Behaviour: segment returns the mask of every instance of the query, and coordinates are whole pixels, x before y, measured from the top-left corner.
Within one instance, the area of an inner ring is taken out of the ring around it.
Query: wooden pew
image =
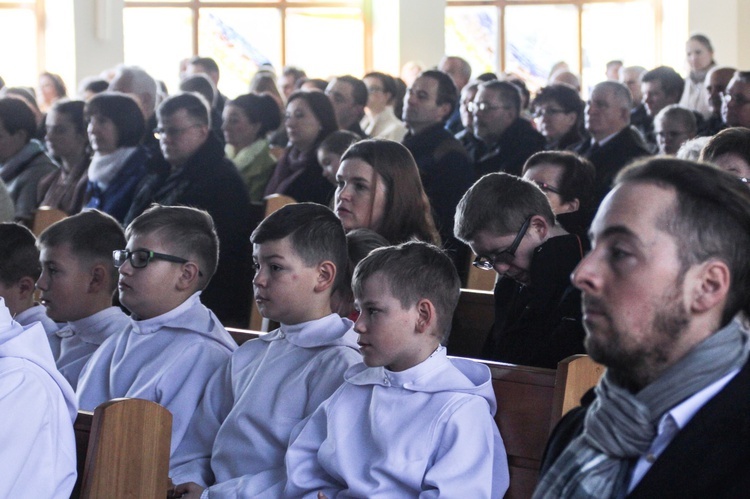
[[[68,214],[58,209],[47,206],[40,206],[35,213],[31,229],[33,234],[38,237],[47,227],[67,217]]]
[[[491,367],[493,386],[498,405],[498,410],[495,419],[503,439],[508,456],[510,472],[510,487],[506,499],[530,498],[538,480],[538,473],[548,437],[557,422],[566,412],[579,404],[580,396],[596,384],[605,369],[585,355],[576,355],[561,361],[556,370],[513,365],[487,361],[479,361]]]
[[[74,425],[78,458],[78,478],[71,498],[91,499],[102,497],[124,498],[128,497],[165,499],[169,486],[169,468],[172,416],[168,410],[156,403],[140,399],[115,399],[98,406],[94,412],[80,411]]]
[[[447,348],[450,355],[475,358],[480,356],[485,339],[494,322],[494,296],[492,291],[484,291],[468,289],[461,289],[459,301],[453,318],[452,327],[448,342]]]

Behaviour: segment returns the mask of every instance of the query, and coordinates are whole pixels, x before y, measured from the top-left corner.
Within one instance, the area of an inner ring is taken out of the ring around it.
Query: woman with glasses
[[[145,120],[138,104],[132,97],[120,93],[107,92],[94,96],[85,106],[84,113],[87,123],[89,141],[94,152],[88,171],[87,201],[85,207],[98,209],[109,214],[122,223],[132,203],[138,184],[147,172],[146,166],[148,155],[145,148],[140,143],[145,131]]]
[[[701,152],[700,157],[700,161],[710,162],[731,174],[737,177],[743,182],[747,183],[750,182],[750,129],[742,127],[733,127],[726,129],[711,137]]]
[[[338,129],[336,118],[332,104],[326,95],[320,92],[297,91],[290,96],[286,107],[285,126],[289,140],[289,144],[284,151],[265,189],[265,196],[276,193],[289,196],[299,202],[313,202],[328,205],[334,187],[323,177],[321,167],[317,159],[317,148],[327,136]]]
[[[553,84],[541,89],[532,103],[533,116],[538,130],[546,139],[546,150],[563,150],[583,140],[586,136],[583,119],[585,105],[577,92],[569,86],[561,84]]]
[[[595,168],[591,162],[575,153],[564,151],[544,151],[531,156],[523,168],[523,178],[536,184],[547,197],[557,221],[567,232],[578,235],[586,246],[588,240],[587,235],[589,226],[594,214],[593,200],[595,173]]]

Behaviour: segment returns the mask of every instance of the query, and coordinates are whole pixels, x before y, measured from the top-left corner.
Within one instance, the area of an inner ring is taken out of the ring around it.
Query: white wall
[[[716,60],[719,64],[731,66],[746,70],[750,69],[750,17],[750,0],[689,0],[688,19],[689,33],[701,33],[705,35],[711,40],[714,47]]]
[[[75,46],[74,50],[75,64],[75,81],[78,82],[85,77],[101,73],[103,69],[112,67],[123,62],[124,55],[123,42],[123,0],[66,0],[73,2],[73,24],[75,36]],[[57,2],[61,0],[47,0],[48,4]],[[157,44],[154,50],[158,50]]]

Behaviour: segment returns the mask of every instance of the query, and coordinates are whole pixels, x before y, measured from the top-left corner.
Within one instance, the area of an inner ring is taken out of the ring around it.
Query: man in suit
[[[748,336],[740,321],[750,312],[750,189],[729,174],[703,164],[657,157],[628,168],[619,174],[614,188],[603,202],[592,225],[592,249],[572,274],[573,284],[581,290],[587,350],[593,359],[607,366],[607,372],[595,389],[584,397],[584,405],[566,415],[550,437],[535,498],[598,497],[746,497],[750,485],[750,373]]]
[[[616,174],[635,158],[649,154],[649,150],[638,132],[629,126],[632,98],[628,88],[619,83],[607,81],[595,86],[587,103],[585,111],[586,126],[591,138],[575,146],[574,151],[590,160],[596,166],[595,198],[597,206],[609,190]]]

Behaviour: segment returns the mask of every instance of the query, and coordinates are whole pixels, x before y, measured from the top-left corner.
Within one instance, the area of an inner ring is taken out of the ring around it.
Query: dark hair
[[[209,57],[194,56],[190,59],[189,64],[202,66],[207,72],[219,74],[220,73],[219,66],[213,58]]]
[[[542,88],[537,94],[531,105],[532,108],[542,104],[553,102],[560,106],[566,113],[575,112],[577,117],[576,124],[577,128],[581,122],[582,124],[585,104],[578,93],[572,88],[563,84],[553,84]]]
[[[484,175],[466,192],[458,204],[455,217],[454,232],[455,237],[468,244],[482,231],[488,231],[494,235],[505,235],[517,232],[527,218],[536,215],[542,216],[550,226],[555,225],[555,218],[548,199],[538,186],[531,182],[516,176],[500,172]]]
[[[499,97],[503,104],[512,108],[516,114],[520,113],[522,102],[521,90],[515,85],[506,81],[492,80],[479,85],[480,90],[481,89],[491,90],[499,95]]]
[[[363,81],[351,75],[335,76],[335,80],[349,84],[352,89],[352,95],[354,103],[361,106],[366,106],[368,98],[368,93],[367,88]]]
[[[384,93],[390,94],[390,99],[391,101],[396,98],[398,91],[395,79],[391,76],[387,74],[380,72],[371,72],[364,75],[363,79],[366,78],[374,78],[378,79],[380,83],[383,88]]]
[[[285,66],[282,70],[282,76],[290,76],[296,81],[306,77],[305,71],[299,68],[292,66]]]
[[[239,96],[226,104],[236,107],[242,111],[251,123],[260,123],[261,127],[258,132],[258,137],[264,137],[270,130],[275,130],[280,126],[281,122],[280,110],[276,101],[269,95],[259,95],[250,93]]]
[[[418,241],[410,241],[400,245],[375,249],[356,266],[352,280],[352,285],[355,296],[361,296],[363,290],[364,282],[378,272],[382,273],[387,281],[391,293],[400,303],[404,309],[413,307],[420,299],[428,299],[437,311],[437,330],[440,342],[444,343],[449,336],[453,314],[457,305],[460,293],[460,280],[453,262],[442,250],[433,245]]]
[[[65,97],[67,96],[67,90],[65,84],[62,79],[59,75],[48,72],[44,72],[40,74],[40,78],[42,77],[46,77],[50,79],[55,89],[56,94],[58,98]]]
[[[145,132],[145,121],[137,101],[131,96],[121,93],[108,91],[94,96],[85,104],[84,113],[87,122],[92,116],[99,115],[112,121],[117,129],[118,141],[117,147],[134,147],[139,144]]]
[[[579,203],[579,210],[587,210],[593,202],[594,192],[594,182],[596,174],[594,165],[588,160],[574,153],[566,151],[544,151],[533,154],[523,166],[522,175],[532,168],[541,164],[551,164],[562,168],[558,189],[561,200],[565,203],[578,199]]]
[[[330,261],[336,266],[336,275],[334,284],[330,290],[338,290],[346,278],[345,271],[348,260],[346,237],[342,223],[329,208],[315,203],[298,203],[284,206],[264,219],[253,232],[250,239],[253,244],[262,244],[269,241],[277,241],[288,237],[293,250],[308,267],[313,267],[324,261]]]
[[[338,125],[333,107],[328,97],[323,92],[315,92],[295,91],[288,98],[287,106],[296,99],[301,99],[305,101],[321,126],[321,130],[316,138],[315,145],[317,147],[321,141],[331,133],[339,129]]]
[[[530,98],[530,92],[524,80],[516,76],[514,76],[507,79],[507,81],[513,85],[519,90],[521,98],[521,108],[526,110],[529,106]]]
[[[51,109],[57,113],[67,116],[74,126],[76,133],[86,135],[86,122],[84,114],[85,105],[84,101],[74,100],[68,101],[58,101],[54,103]]]
[[[210,105],[201,95],[190,92],[182,92],[171,96],[164,100],[157,109],[157,117],[162,120],[184,109],[190,117],[196,120],[201,124],[205,125],[210,128],[211,124],[210,115]]]
[[[436,81],[438,84],[436,100],[436,104],[439,106],[447,103],[450,105],[450,110],[445,116],[443,121],[446,121],[457,107],[459,98],[458,91],[451,77],[446,73],[436,70],[425,70],[419,76],[419,78],[424,77],[430,78]]]
[[[709,139],[708,143],[702,148],[699,159],[702,161],[712,162],[719,156],[730,153],[737,155],[750,165],[750,129],[742,127],[733,127],[722,130]]]
[[[41,267],[39,257],[39,251],[36,245],[36,239],[29,229],[19,224],[13,223],[0,223],[0,282],[7,286],[11,286],[17,283],[24,277],[32,277],[35,281],[41,276]]]
[[[673,68],[665,66],[660,66],[643,74],[641,82],[644,83],[659,81],[666,96],[670,97],[675,100],[675,102],[679,101],[684,88],[684,80]]]
[[[354,299],[351,284],[353,273],[357,264],[369,254],[372,250],[391,245],[386,239],[374,231],[363,228],[350,230],[346,235],[346,239],[348,252],[348,260],[343,281],[337,290],[341,297],[341,302],[346,302],[349,306],[349,312]]]
[[[711,41],[705,35],[696,33],[689,37],[688,41],[695,41],[699,43],[704,46],[707,50],[713,54],[714,50]],[[712,61],[713,64],[713,58]]]
[[[381,139],[369,139],[358,142],[350,147],[343,155],[341,160],[358,158],[370,165],[376,174],[384,180],[386,191],[386,199],[383,219],[376,231],[393,245],[416,239],[440,245],[440,238],[432,216],[430,202],[424,190],[416,163],[410,151],[400,143]],[[375,176],[374,189],[377,181]]]
[[[112,255],[113,251],[124,248],[126,244],[125,236],[119,222],[109,215],[97,210],[88,210],[66,218],[50,226],[40,234],[37,244],[38,248],[68,246],[72,254],[81,261],[92,265],[96,263],[105,263],[110,273],[111,283],[111,291],[114,292],[118,278],[118,273],[112,262]]]
[[[340,156],[353,144],[361,140],[361,137],[353,132],[346,130],[339,130],[330,134],[322,141],[318,147],[319,149],[336,154]]]
[[[660,229],[670,234],[675,240],[681,265],[681,274],[685,274],[691,266],[713,259],[722,260],[730,269],[730,287],[722,317],[722,326],[727,325],[740,310],[750,316],[750,189],[731,175],[711,166],[686,160],[659,157],[638,162],[622,170],[615,179],[615,186],[629,182],[651,184],[676,191],[676,201],[672,208],[660,218]]]
[[[107,90],[109,86],[109,82],[106,80],[98,78],[92,78],[85,83],[82,90],[85,92],[90,92],[94,94],[102,93]]]
[[[212,106],[216,99],[216,89],[209,77],[204,74],[195,74],[185,78],[179,85],[179,90],[185,92],[194,92],[200,94]]]
[[[219,255],[219,241],[211,214],[203,210],[185,206],[164,206],[153,203],[149,208],[131,222],[125,232],[127,238],[152,234],[160,238],[161,243],[177,253],[175,256],[186,258],[191,257],[196,259],[202,275],[198,282],[199,289],[205,289],[215,272],[217,267]]]
[[[0,98],[0,121],[5,129],[11,136],[22,130],[26,135],[25,142],[28,143],[35,135],[37,130],[37,126],[34,114],[30,108],[24,101],[14,98]]]
[[[406,95],[406,84],[401,78],[397,77],[393,79],[397,90],[393,100],[394,109],[394,113],[397,118],[401,120],[403,108],[405,93]]]
[[[36,100],[35,93],[33,89],[29,87],[5,87],[3,93],[4,97],[14,96],[26,103],[33,112],[40,112],[39,106]]]

